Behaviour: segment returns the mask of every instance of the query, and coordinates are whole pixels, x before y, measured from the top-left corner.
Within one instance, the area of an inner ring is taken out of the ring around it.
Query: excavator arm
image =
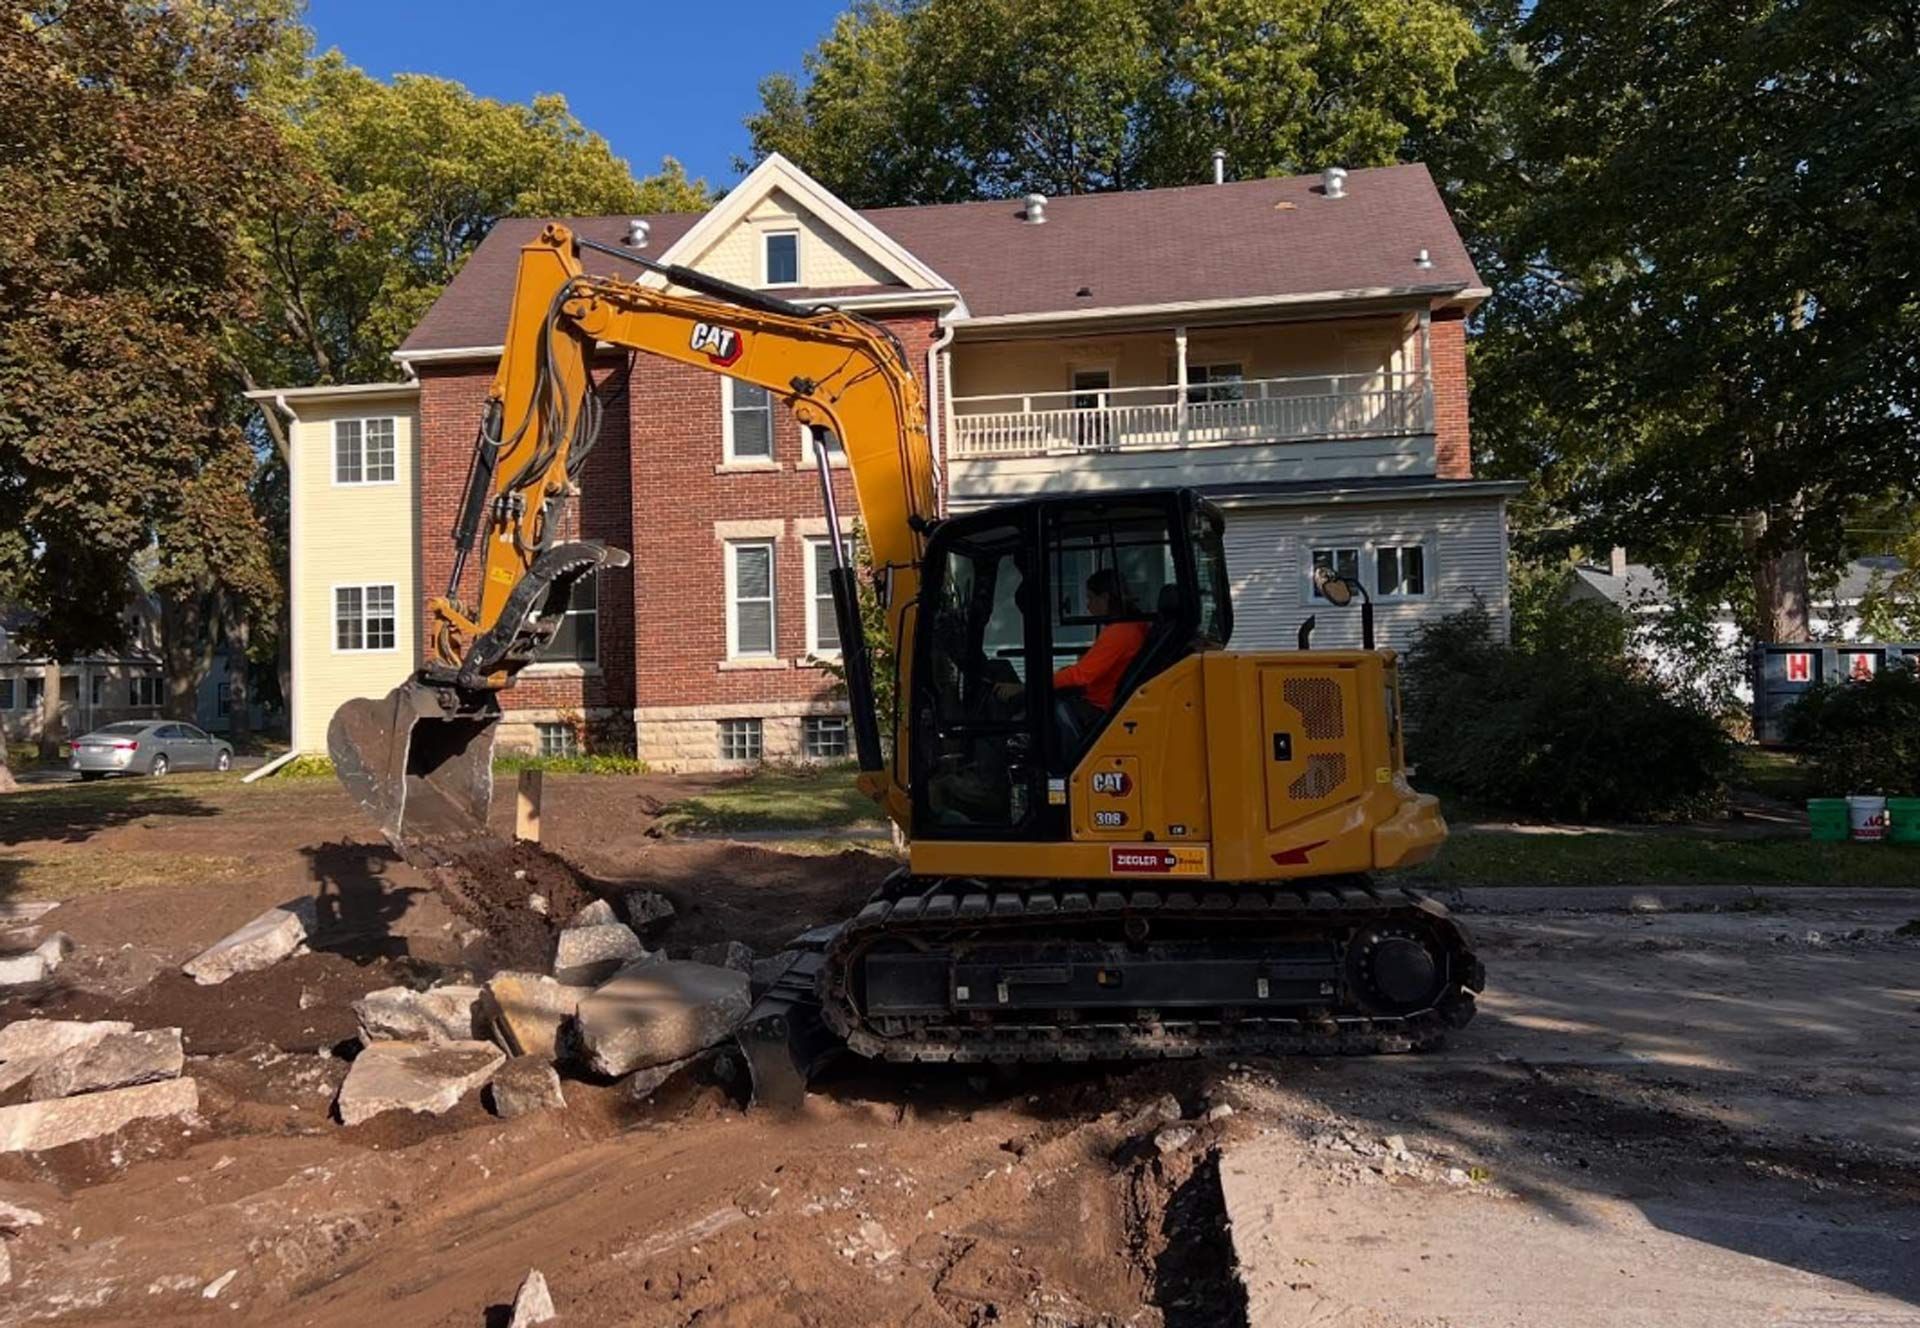
[[[807,425],[840,439],[876,568],[883,572],[890,639],[902,669],[911,658],[910,617],[926,535],[935,516],[935,485],[924,401],[903,347],[889,330],[841,310],[801,306],[611,246],[598,246],[552,224],[522,250],[504,347],[475,444],[454,537],[454,559],[446,590],[426,604],[426,664],[388,697],[350,701],[334,715],[328,746],[343,783],[400,849],[432,859],[450,856],[463,840],[484,834],[499,693],[551,643],[577,580],[630,562],[626,552],[565,535],[601,418],[591,372],[603,347],[642,353],[762,386]],[[878,716],[845,541],[836,539],[832,580],[862,787],[903,825],[908,815],[905,714]],[[581,247],[603,250],[642,269],[639,282],[586,274],[578,258]],[[826,447],[815,449],[830,527],[839,530]],[[891,759],[882,756],[881,719],[893,724]]]

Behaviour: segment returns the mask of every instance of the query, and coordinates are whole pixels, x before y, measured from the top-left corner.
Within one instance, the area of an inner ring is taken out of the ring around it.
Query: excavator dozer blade
[[[328,749],[337,775],[352,798],[371,814],[385,836],[407,859],[432,865],[448,862],[476,848],[497,843],[486,825],[492,794],[492,760],[499,710],[490,695],[474,703],[449,706],[444,698],[457,695],[412,679],[380,698],[355,698],[338,707],[328,729]]]

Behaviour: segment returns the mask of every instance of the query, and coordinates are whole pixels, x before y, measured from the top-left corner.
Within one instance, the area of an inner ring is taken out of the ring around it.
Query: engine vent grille
[[[1341,689],[1335,680],[1324,677],[1288,677],[1283,682],[1283,700],[1302,715],[1304,736],[1313,740],[1331,740],[1345,737]]]
[[[1313,801],[1329,797],[1343,786],[1347,778],[1347,757],[1343,754],[1315,754],[1307,757],[1305,770],[1288,787],[1288,798],[1297,801]]]

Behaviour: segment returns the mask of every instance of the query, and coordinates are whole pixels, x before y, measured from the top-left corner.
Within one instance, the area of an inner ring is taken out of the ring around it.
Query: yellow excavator
[[[560,534],[600,422],[590,369],[598,347],[642,352],[763,386],[806,424],[840,441],[870,545],[874,584],[884,606],[894,713],[879,714],[849,548],[836,537],[830,578],[861,785],[908,836],[908,861],[853,918],[812,931],[743,1034],[758,1087],[787,1052],[805,1064],[827,1040],[882,1060],[1024,1061],[1406,1050],[1430,1045],[1471,1018],[1484,977],[1463,930],[1438,903],[1371,877],[1432,858],[1447,834],[1435,799],[1408,786],[1394,655],[1384,649],[1283,652],[1235,652],[1221,512],[1192,490],[1047,496],[941,518],[923,398],[903,347],[886,327],[833,307],[806,307],[550,227],[522,250],[504,349],[473,452],[446,593],[428,602],[426,664],[386,699],[349,701],[334,717],[328,745],[343,783],[409,857],[445,861],[484,841],[500,693],[553,640],[576,580],[630,562],[627,553]],[[1110,631],[1132,652],[1099,705],[1069,687],[1074,664]],[[599,249],[645,270],[636,281],[587,275],[581,249]],[[825,446],[815,449],[829,531],[842,530]],[[1344,604],[1353,587],[1321,572],[1324,597]]]

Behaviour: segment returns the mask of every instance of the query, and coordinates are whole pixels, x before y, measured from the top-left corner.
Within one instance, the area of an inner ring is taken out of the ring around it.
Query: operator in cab
[[[1101,622],[1095,641],[1076,662],[1056,671],[1052,680],[1056,723],[1071,747],[1095,729],[1114,706],[1119,684],[1149,638],[1149,624],[1136,618],[1115,616],[1133,612],[1126,589],[1117,572],[1109,567],[1096,570],[1086,581],[1086,616]],[[1024,689],[1020,683],[1006,683],[997,689],[1004,699],[1017,699]]]

